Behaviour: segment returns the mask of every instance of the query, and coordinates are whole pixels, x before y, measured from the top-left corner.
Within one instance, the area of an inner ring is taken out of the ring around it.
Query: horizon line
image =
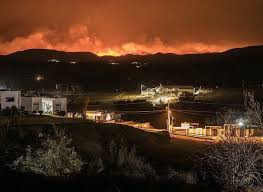
[[[54,51],[68,53],[90,53],[95,55],[98,57],[118,57],[131,55],[142,56],[147,55],[164,54],[184,55],[194,55],[207,54],[211,54],[222,53],[237,49],[240,49],[254,47],[259,47],[263,46],[263,44],[254,44],[256,45],[251,45],[238,47],[234,47],[223,51],[213,52],[192,53],[179,54],[174,52],[161,52],[161,51],[150,53],[140,53],[136,54],[132,53],[128,53],[123,55],[116,55],[118,56],[112,55],[100,55],[97,53],[96,53],[89,51],[69,51],[53,49],[43,48],[32,48],[21,50],[16,51],[8,54],[0,54],[0,56],[8,56],[12,55],[16,53],[28,51],[33,50],[41,50]]]

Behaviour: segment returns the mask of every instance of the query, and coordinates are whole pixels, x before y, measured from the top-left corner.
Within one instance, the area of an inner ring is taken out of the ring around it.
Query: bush
[[[81,170],[83,163],[76,152],[74,148],[70,146],[71,140],[66,137],[63,132],[59,132],[54,138],[46,138],[42,144],[42,148],[33,150],[30,146],[27,147],[25,155],[20,157],[14,161],[11,167],[15,169],[19,170],[23,172],[31,172],[47,176],[64,176],[79,172]]]
[[[176,182],[180,182],[188,184],[197,184],[197,179],[196,175],[194,171],[180,172],[177,171],[171,168],[169,168],[168,171],[168,180]]]
[[[141,158],[137,156],[136,157],[136,152],[134,147],[130,150],[124,145],[117,145],[113,140],[110,144],[110,162],[111,172],[120,172],[120,173],[130,177],[142,178],[147,179],[151,179],[155,180],[157,179],[157,175],[155,171],[151,166],[151,165],[147,163]]]
[[[203,163],[201,176],[206,180],[212,179],[212,181],[222,186],[226,189],[231,191],[235,191],[239,189],[249,189],[261,186],[262,180],[260,171],[259,166],[261,162],[262,158],[262,147],[260,143],[255,140],[251,139],[234,137],[227,137],[221,141],[217,144],[211,146],[201,159],[202,163]]]

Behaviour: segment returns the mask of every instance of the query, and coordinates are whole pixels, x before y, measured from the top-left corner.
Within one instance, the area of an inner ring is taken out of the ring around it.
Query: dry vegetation
[[[199,169],[200,178],[205,181],[208,181],[216,183],[222,186],[227,190],[230,191],[249,190],[254,191],[262,191],[262,176],[263,172],[262,168],[263,154],[263,148],[262,141],[255,138],[243,138],[238,136],[235,130],[235,128],[230,126],[229,128],[225,130],[225,134],[221,136],[220,143],[210,146],[208,150],[201,158],[201,162]],[[256,101],[253,94],[248,92],[244,92],[245,100],[244,98],[245,103],[246,111],[245,115],[248,121],[248,126],[256,125],[259,128],[263,129],[263,113],[261,104]],[[226,123],[232,124],[230,116],[225,118]]]
[[[41,141],[42,145],[35,145],[31,148],[29,147],[20,151],[20,155],[13,159],[12,167],[20,171],[32,172],[46,176],[69,175],[76,174],[80,176],[97,176],[137,178],[156,182],[158,178],[171,180],[176,182],[181,181],[184,183],[193,185],[205,183],[211,186],[221,186],[227,191],[250,190],[261,190],[262,186],[262,162],[263,150],[262,143],[254,139],[241,138],[236,135],[229,129],[226,135],[222,138],[218,144],[212,144],[191,141],[177,140],[169,140],[167,133],[163,132],[157,133],[149,133],[126,126],[97,124],[85,121],[73,124],[60,122],[59,127],[66,131],[66,135],[62,132],[57,132],[55,126],[52,126],[53,135],[46,137],[49,134],[47,129],[39,125],[37,129],[29,129],[25,122],[26,127],[20,139],[24,142],[21,148],[34,140],[26,141],[26,139],[42,133]],[[246,115],[250,123],[262,128],[262,106],[254,99],[253,94],[245,93]],[[1,133],[1,138],[5,138],[5,143],[9,143],[9,128],[5,128]],[[233,118],[224,118],[227,122]],[[197,158],[197,153],[201,154],[201,158]],[[21,145],[15,142],[14,146]],[[69,138],[72,138],[72,144]],[[193,168],[197,165],[196,169]]]
[[[34,172],[32,173],[48,176],[64,176],[79,172],[81,170],[83,163],[79,156],[75,150],[71,145],[71,140],[67,138],[63,131],[56,131],[55,137],[51,138],[44,138],[42,143],[42,147],[38,149],[32,149],[29,145],[26,149],[26,154],[16,159],[11,166],[13,169],[17,169],[23,172]]]
[[[201,159],[202,164],[201,175],[202,179],[206,181],[211,181],[216,183],[220,185],[224,188],[230,191],[236,191],[242,189],[254,189],[262,187],[262,179],[261,177],[262,171],[260,166],[262,161],[263,150],[261,142],[254,139],[241,138],[236,136],[231,136],[223,137],[219,144],[210,146],[209,150],[207,151]]]

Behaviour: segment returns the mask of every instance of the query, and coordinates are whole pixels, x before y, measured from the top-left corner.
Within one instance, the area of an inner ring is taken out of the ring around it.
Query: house
[[[53,100],[53,108],[54,112],[63,112],[67,113],[67,98],[55,98],[55,100]]]
[[[86,111],[86,118],[90,120],[102,122],[113,121],[120,120],[121,118],[121,114],[117,114],[113,112],[101,111]]]
[[[67,111],[67,98],[56,98],[38,97],[22,97],[22,106],[24,109],[24,111],[26,111],[32,114],[33,113],[56,114],[55,113],[63,112],[66,113]]]
[[[180,127],[176,127],[172,126],[171,129],[171,133],[179,135],[184,135],[198,137],[204,137],[214,139],[219,139],[228,135],[232,136],[243,137],[258,137],[263,135],[263,131],[262,130],[257,128],[258,127],[248,128],[243,128],[241,127],[237,124],[224,124],[223,126],[219,126],[215,125],[211,126],[199,127],[199,123],[190,123],[184,122],[183,124],[182,122]]]
[[[19,109],[21,108],[21,91],[16,91],[2,90],[4,91],[0,91],[0,109],[4,109],[13,107],[14,106]]]
[[[203,133],[203,132],[202,128],[199,128],[199,123],[195,123],[183,122],[180,127],[171,126],[171,132],[175,134],[182,135],[202,135]]]

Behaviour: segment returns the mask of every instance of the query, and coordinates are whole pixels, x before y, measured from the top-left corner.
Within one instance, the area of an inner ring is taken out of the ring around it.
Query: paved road
[[[196,141],[207,142],[211,142],[216,143],[217,141],[210,138],[204,137],[196,137],[190,136],[180,135],[170,134],[171,139],[180,139],[189,140]]]

